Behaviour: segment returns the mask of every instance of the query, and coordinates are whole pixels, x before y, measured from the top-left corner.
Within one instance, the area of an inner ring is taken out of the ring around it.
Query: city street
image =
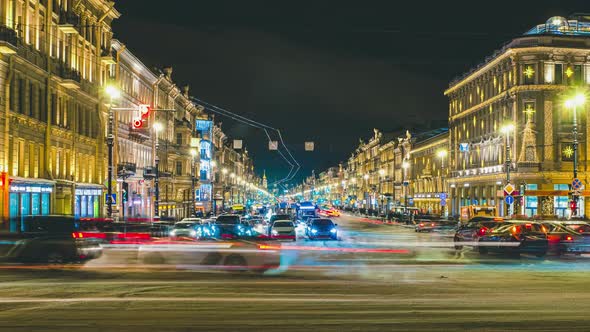
[[[524,257],[517,259],[494,257],[479,258],[477,253],[455,254],[453,249],[439,248],[449,237],[436,233],[415,233],[413,229],[395,225],[378,225],[365,218],[343,216],[336,219],[342,234],[341,241],[312,241],[301,239],[295,243],[284,243],[282,268],[264,274],[200,271],[180,266],[157,267],[90,264],[87,268],[66,267],[59,269],[25,266],[3,266],[0,275],[0,331],[60,331],[67,329],[91,331],[107,330],[128,331],[236,330],[253,331],[280,326],[281,330],[339,331],[343,330],[372,331],[395,330],[468,330],[485,329],[490,331],[521,330],[551,331],[563,329],[585,331],[589,323],[590,295],[584,292],[589,265],[582,256],[574,259],[541,259]]]

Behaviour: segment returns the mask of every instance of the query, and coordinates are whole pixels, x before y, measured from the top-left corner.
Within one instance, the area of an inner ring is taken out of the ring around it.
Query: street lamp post
[[[195,176],[196,178],[195,171],[195,161],[197,154],[197,150],[193,148],[193,149],[190,150],[191,157],[191,199],[190,214],[191,216],[195,216],[195,204],[196,200],[195,193]]]
[[[447,155],[447,151],[443,149],[442,149],[437,152],[437,156],[441,159],[441,185],[442,193],[447,193],[447,190],[445,182],[445,165],[444,160]],[[445,205],[441,205],[441,214],[446,216],[446,203],[445,201]],[[443,198],[441,198],[441,203],[443,200]],[[445,200],[448,198],[444,198]]]
[[[365,181],[365,192],[366,194],[364,198],[365,198],[365,206],[367,214],[368,216],[368,209],[370,205],[370,201],[368,184],[369,174],[365,174],[364,173],[363,178]],[[369,201],[366,200],[368,199]]]
[[[222,210],[225,210],[226,206],[225,195],[227,187],[227,175],[228,171],[227,168],[224,167],[222,170],[222,188],[223,186],[222,195]]]
[[[404,169],[404,173],[403,175],[404,179],[403,183],[404,189],[404,213],[407,214],[408,202],[408,188],[409,184],[407,178],[407,171],[409,167],[410,166],[408,161],[404,160],[402,163],[402,168]]]
[[[510,170],[512,162],[511,159],[511,153],[510,136],[511,132],[515,130],[514,124],[506,124],[501,128],[501,132],[505,135],[506,139],[505,155],[506,155],[505,161],[506,173],[506,184],[509,185],[511,180],[510,175]],[[507,208],[508,216],[512,216],[512,204],[507,204]]]
[[[210,185],[211,191],[210,195],[211,205],[211,212],[214,217],[216,213],[216,210],[214,197],[215,179],[215,172],[214,170],[217,165],[216,161],[211,159],[210,164],[210,171],[211,175]]]
[[[385,174],[386,173],[384,169],[379,169],[378,174],[379,172],[379,187],[380,203],[379,210],[384,214],[385,214],[384,203],[384,196],[382,190],[382,180]]]
[[[566,108],[572,109],[573,115],[573,123],[572,127],[573,141],[573,178],[577,180],[578,174],[577,175],[578,164],[578,135],[577,112],[577,108],[582,106],[586,103],[586,99],[585,94],[579,93],[571,98],[566,100],[565,104]],[[572,215],[577,215],[577,208],[578,196],[576,191],[576,194],[572,195]]]
[[[105,91],[109,96],[110,98],[108,114],[107,142],[108,152],[108,172],[107,195],[106,203],[107,205],[107,217],[112,219],[112,212],[113,214],[112,205],[112,193],[113,171],[114,167],[113,162],[114,134],[114,120],[113,99],[120,97],[120,91],[116,87],[112,86],[106,86]]]
[[[155,195],[154,204],[154,216],[159,218],[159,159],[158,155],[159,143],[159,133],[163,128],[162,124],[158,123],[154,123],[153,127],[155,134],[155,166],[154,189],[154,197]]]

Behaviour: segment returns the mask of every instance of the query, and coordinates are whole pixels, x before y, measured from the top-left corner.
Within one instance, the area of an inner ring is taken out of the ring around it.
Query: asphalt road
[[[285,260],[281,270],[263,275],[192,270],[175,266],[154,268],[96,265],[80,268],[53,269],[22,267],[3,267],[0,271],[0,331],[258,331],[272,329],[287,331],[498,331],[521,330],[548,331],[588,331],[590,327],[590,293],[587,281],[589,268],[585,257],[558,259],[481,257],[468,251],[456,253],[443,245],[448,242],[448,234],[416,234],[413,230],[397,226],[378,225],[359,218],[342,217],[338,220],[342,241],[309,241],[302,239],[285,250]]]

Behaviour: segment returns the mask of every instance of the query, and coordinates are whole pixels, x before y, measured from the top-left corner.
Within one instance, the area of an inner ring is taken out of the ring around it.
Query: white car
[[[270,238],[281,239],[279,240],[285,239],[289,240],[296,241],[296,229],[294,223],[290,220],[275,220],[272,224],[270,231]]]

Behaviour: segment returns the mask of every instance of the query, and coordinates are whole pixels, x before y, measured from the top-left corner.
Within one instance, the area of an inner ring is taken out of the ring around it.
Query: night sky
[[[117,2],[116,8],[123,14],[114,24],[115,38],[120,40],[149,67],[174,66],[173,80],[180,86],[190,84],[192,95],[207,102],[280,129],[287,144],[303,167],[297,178],[321,171],[346,159],[357,145],[359,138],[371,136],[375,127],[387,132],[403,129],[424,130],[447,126],[448,108],[443,92],[450,80],[475,66],[505,42],[553,16],[566,16],[575,12],[590,12],[589,0],[555,1],[395,1],[301,0],[297,1],[217,0],[213,1],[185,0],[133,0]],[[269,152],[263,131],[217,116],[216,120],[223,122],[222,128],[232,137],[242,139],[254,158],[258,173],[265,169],[272,179],[286,175],[288,168],[276,152]],[[313,153],[303,151],[305,140],[315,141],[316,149]]]

